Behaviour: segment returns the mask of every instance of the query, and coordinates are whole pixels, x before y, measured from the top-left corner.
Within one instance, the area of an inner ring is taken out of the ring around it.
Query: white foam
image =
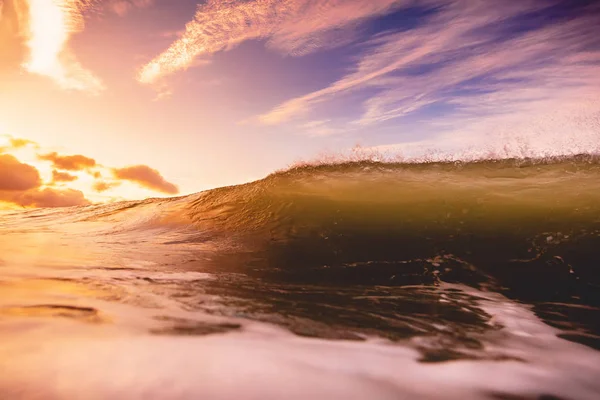
[[[335,398],[356,399],[443,398],[480,399],[493,393],[534,397],[545,394],[568,398],[596,400],[600,394],[600,354],[583,346],[557,338],[554,330],[541,322],[529,310],[500,296],[483,294],[482,307],[493,316],[494,321],[506,326],[490,336],[486,344],[491,352],[497,348],[524,361],[457,361],[442,363],[418,363],[419,353],[408,345],[394,345],[380,341],[350,342],[300,338],[273,327],[257,323],[247,324],[242,332],[199,337],[155,336],[108,328],[75,328],[74,322],[67,322],[50,330],[30,330],[20,336],[0,334],[0,397],[22,399],[186,399],[326,399]]]

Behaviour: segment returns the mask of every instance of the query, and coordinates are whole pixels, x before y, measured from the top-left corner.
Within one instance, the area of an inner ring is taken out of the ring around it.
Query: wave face
[[[7,295],[0,295],[0,321],[14,328],[20,319],[53,321],[46,333],[55,338],[67,328],[54,324],[61,319],[111,330],[110,337],[126,332],[145,332],[138,351],[161,358],[167,355],[154,348],[157,337],[165,347],[177,346],[170,341],[182,336],[200,338],[185,345],[204,349],[209,334],[216,346],[244,354],[246,350],[225,340],[258,340],[266,354],[257,355],[262,361],[272,358],[285,370],[288,360],[274,355],[283,352],[296,359],[295,346],[307,346],[306,354],[330,353],[318,364],[327,365],[333,356],[351,361],[359,353],[393,369],[425,371],[428,365],[448,377],[465,366],[476,366],[450,396],[465,398],[535,398],[546,395],[570,398],[595,398],[600,392],[594,377],[599,375],[600,327],[600,157],[585,155],[566,158],[411,164],[394,164],[369,161],[298,167],[249,184],[217,189],[181,198],[121,203],[61,210],[37,210],[1,215],[0,258]],[[400,377],[373,370],[349,371],[357,377],[375,376],[389,381],[393,396],[439,397],[427,391],[427,379],[410,387]],[[393,353],[405,348],[415,356],[395,356],[397,361],[376,359],[381,346]],[[9,374],[13,383],[0,379],[0,390],[12,394],[23,376]],[[327,393],[349,396],[341,385],[309,394],[327,398]],[[139,375],[124,392],[133,399],[145,378]],[[502,386],[474,372],[479,368],[498,373]],[[190,384],[190,393],[207,395],[206,386]],[[289,379],[308,379],[306,373],[294,370]],[[112,342],[98,352],[117,352],[118,345]],[[252,386],[246,395],[271,395]],[[63,398],[51,385],[37,388]],[[55,357],[62,344],[57,342],[46,356]],[[31,363],[45,363],[40,354],[29,358]],[[170,378],[183,386],[191,383],[180,377]],[[181,398],[155,387],[165,397]],[[14,293],[28,296],[26,301],[17,301]],[[440,389],[453,380],[440,379]],[[67,394],[76,395],[80,382]],[[88,329],[75,331],[88,338]],[[539,370],[548,378],[539,381]],[[173,363],[190,361],[184,356]],[[66,372],[47,369],[48,374]]]
[[[567,281],[576,280],[593,285],[600,283],[598,242],[600,231],[600,165],[597,158],[583,157],[544,161],[510,160],[469,163],[383,164],[368,162],[302,168],[272,175],[264,180],[246,185],[209,191],[189,200],[182,212],[199,232],[233,241],[241,256],[248,255],[255,270],[292,279],[370,284],[377,283],[400,285],[450,280],[471,285],[502,283],[507,279],[515,278],[515,288],[529,275],[538,282],[531,287],[527,281],[524,295],[537,296],[547,286],[542,283],[559,285],[547,290],[567,293]],[[463,275],[447,274],[444,267],[430,268],[433,264],[460,263]],[[417,275],[409,266],[419,262],[430,265]],[[235,262],[232,267],[236,272],[246,272],[247,264]]]

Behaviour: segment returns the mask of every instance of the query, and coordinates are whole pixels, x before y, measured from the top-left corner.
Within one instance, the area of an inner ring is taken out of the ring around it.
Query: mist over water
[[[600,394],[600,251],[600,157],[586,154],[549,158],[395,163],[361,159],[298,166],[250,184],[221,188],[185,197],[52,210],[5,212],[0,217],[0,390],[3,397],[28,399],[113,398],[339,398],[596,399]]]

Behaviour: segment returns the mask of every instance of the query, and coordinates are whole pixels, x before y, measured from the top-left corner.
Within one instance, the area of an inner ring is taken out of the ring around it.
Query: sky
[[[211,188],[252,181],[301,160],[351,153],[356,144],[374,154],[392,155],[396,159],[441,159],[540,156],[597,152],[600,148],[600,1],[519,0],[71,0],[0,0],[0,203],[7,207],[59,207],[129,199],[183,195]]]

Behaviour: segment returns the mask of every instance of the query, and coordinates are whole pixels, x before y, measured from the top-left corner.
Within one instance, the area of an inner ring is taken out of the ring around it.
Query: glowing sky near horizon
[[[600,142],[600,4],[594,1],[540,0],[490,2],[481,0],[66,0],[0,0],[0,201],[26,206],[65,204],[183,194],[260,178],[299,159],[311,159],[323,153],[343,152],[355,144],[405,155],[508,156],[563,154],[598,151]],[[95,162],[74,171],[60,168],[79,156]],[[24,184],[27,192],[14,192]]]

